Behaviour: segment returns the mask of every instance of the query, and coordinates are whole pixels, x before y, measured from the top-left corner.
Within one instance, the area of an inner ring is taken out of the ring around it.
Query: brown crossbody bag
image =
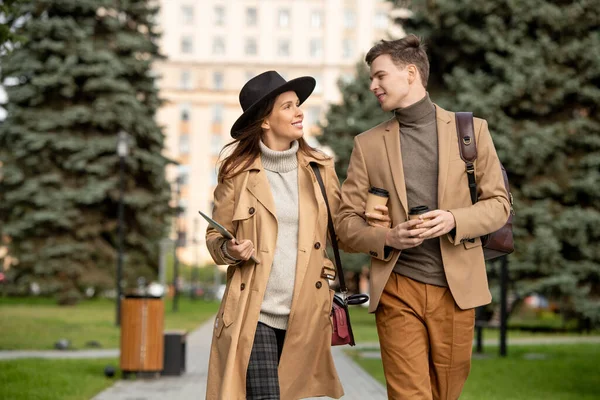
[[[348,310],[348,305],[359,305],[365,303],[370,298],[365,294],[356,294],[347,296],[348,291],[346,285],[337,240],[325,187],[317,164],[311,161],[310,165],[313,170],[319,185],[326,204],[328,219],[329,238],[334,252],[337,274],[339,281],[341,295],[334,294],[331,313],[332,331],[332,339],[331,344],[332,346],[349,344],[350,346],[354,346],[355,342],[350,321],[350,316]]]

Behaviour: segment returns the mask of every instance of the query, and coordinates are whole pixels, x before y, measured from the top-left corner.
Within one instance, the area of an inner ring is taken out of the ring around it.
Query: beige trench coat
[[[215,321],[210,355],[207,394],[207,400],[221,399],[228,400],[245,399],[246,374],[261,306],[272,264],[276,245],[277,225],[275,206],[267,177],[259,157],[240,174],[219,184],[215,190],[213,217],[239,239],[250,239],[255,247],[255,255],[261,263],[256,265],[250,260],[239,266],[229,266],[227,273],[227,287]],[[287,332],[279,366],[281,399],[288,400],[317,396],[342,397],[343,391],[333,361],[330,347],[332,331],[330,314],[333,292],[329,288],[327,280],[320,276],[324,265],[333,265],[326,257],[327,209],[309,162],[318,163],[326,188],[331,209],[335,216],[339,207],[340,191],[332,160],[320,160],[298,151],[299,219],[298,251],[294,290]],[[210,226],[206,235],[208,249],[217,264],[227,264],[221,249],[224,238]]]

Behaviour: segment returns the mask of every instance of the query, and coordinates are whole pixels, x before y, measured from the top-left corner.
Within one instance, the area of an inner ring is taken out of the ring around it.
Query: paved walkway
[[[18,350],[0,351],[0,360],[5,360],[31,358],[54,359],[86,359],[109,358],[119,357],[119,349],[100,349],[96,350],[43,350],[39,351],[35,350]]]
[[[119,357],[119,349],[97,349],[95,350],[5,350],[0,351],[0,360],[22,359],[31,358],[54,359],[83,359],[114,358]],[[580,336],[531,337],[513,338],[507,338],[507,345],[512,346],[539,345],[582,344],[600,344],[600,336],[585,336]],[[379,342],[366,342],[357,344],[353,349],[356,350],[375,350],[379,349]],[[499,346],[499,339],[486,339],[482,342],[484,346]],[[336,359],[345,362],[343,353],[339,352],[339,348],[333,348],[333,352]],[[345,350],[350,347],[344,347]]]
[[[204,399],[205,394],[209,352],[212,335],[212,319],[187,336],[187,347],[186,374],[180,377],[163,377],[152,380],[119,380],[110,388],[96,396],[92,400],[161,400],[165,399],[182,400],[193,400]],[[342,399],[347,400],[382,400],[387,398],[385,388],[353,362],[339,347],[334,347],[333,351],[336,367],[346,394]]]

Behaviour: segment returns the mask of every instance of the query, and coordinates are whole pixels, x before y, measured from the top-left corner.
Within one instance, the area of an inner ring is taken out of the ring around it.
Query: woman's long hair
[[[241,173],[245,168],[249,167],[260,154],[260,147],[259,143],[263,135],[263,131],[261,126],[263,122],[272,112],[277,96],[269,100],[265,101],[257,111],[253,120],[241,131],[236,139],[224,146],[220,153],[219,159],[231,148],[233,149],[229,155],[224,157],[219,172],[219,181],[222,182],[226,179],[230,179]],[[299,147],[299,151],[319,158],[326,159],[330,157],[312,147],[302,138],[298,139]]]

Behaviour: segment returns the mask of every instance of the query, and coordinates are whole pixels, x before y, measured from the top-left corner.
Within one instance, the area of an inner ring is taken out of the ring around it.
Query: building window
[[[190,5],[185,5],[181,7],[181,11],[182,15],[183,23],[187,25],[192,25],[194,22],[194,7]]]
[[[389,21],[387,13],[382,11],[378,11],[380,12],[377,12],[375,18],[375,22],[374,24],[377,29],[386,29],[388,26]]]
[[[156,88],[158,88],[162,85],[163,81],[163,76],[153,69],[149,69],[151,70],[148,70],[146,75],[154,80],[153,81],[153,82]],[[0,93],[0,103],[3,102],[2,96]],[[2,120],[0,117],[0,121]]]
[[[183,36],[181,40],[181,52],[185,54],[191,54],[193,51],[193,42],[191,37],[189,36]]]
[[[310,56],[314,58],[321,57],[322,55],[322,40],[320,39],[311,39],[310,42]]]
[[[343,84],[347,85],[353,82],[354,80],[355,79],[353,74],[351,73],[344,73],[342,74],[341,74],[340,78],[339,78]]]
[[[255,38],[246,38],[245,49],[245,54],[248,55],[256,55],[257,53],[257,43]]]
[[[254,7],[248,7],[246,10],[246,25],[249,26],[256,26],[258,17],[257,16],[257,9]]]
[[[180,120],[183,121],[188,121],[190,120],[191,108],[189,103],[184,103],[180,105]]]
[[[348,59],[352,58],[354,55],[354,51],[353,40],[349,39],[344,39],[343,42],[343,58]]]
[[[278,43],[277,55],[281,56],[289,56],[290,50],[290,41],[286,39],[280,39]]]
[[[184,185],[188,184],[189,176],[189,165],[179,165],[178,168],[178,173],[180,180],[180,185]]]
[[[354,11],[349,9],[345,9],[344,12],[344,27],[348,29],[351,29],[355,27],[355,15]]]
[[[225,53],[225,42],[223,38],[221,37],[215,37],[213,40],[212,52],[216,55],[221,55]]]
[[[317,29],[322,28],[322,12],[319,10],[313,10],[311,14],[310,21],[311,19],[311,27]]]
[[[215,26],[223,26],[225,23],[225,10],[223,6],[215,6],[214,11]]]
[[[181,213],[184,214],[187,209],[188,205],[188,201],[185,199],[181,199],[180,197],[179,202],[179,208],[181,209]],[[182,235],[183,240],[185,241],[185,232],[180,232]]]
[[[181,71],[180,80],[180,89],[186,90],[190,90],[193,88],[192,85],[192,79],[191,72],[187,70],[183,70],[185,71]]]
[[[185,221],[183,221],[182,224],[183,226],[177,232],[177,246],[180,247],[186,247],[187,243],[187,233],[185,230]],[[179,205],[179,209],[181,214],[184,215],[187,209],[187,202],[184,200],[180,200]]]
[[[216,134],[212,134],[214,135],[211,135],[211,154],[214,155],[219,155],[221,148],[222,139],[221,135]]]
[[[218,182],[217,171],[216,172],[215,168],[211,168],[210,184],[213,186],[216,186]]]
[[[317,125],[319,121],[320,117],[320,107],[316,106],[312,106],[308,108],[308,122],[313,125]]]
[[[280,28],[285,28],[289,27],[290,21],[290,14],[288,9],[280,9],[278,13],[278,24]]]
[[[179,154],[189,154],[190,152],[190,135],[188,134],[180,134],[179,137],[179,141],[178,145],[179,149]]]
[[[320,94],[323,92],[322,87],[321,80],[322,82],[322,76],[319,74],[315,75],[313,75],[313,76],[316,81],[316,85],[314,91],[315,94]]]
[[[223,90],[224,88],[224,79],[223,72],[218,71],[214,71],[216,72],[213,72],[213,89],[218,90]]]
[[[223,112],[224,108],[222,104],[215,104],[214,106],[213,104],[212,117],[212,122],[217,123],[221,123],[223,120]]]

